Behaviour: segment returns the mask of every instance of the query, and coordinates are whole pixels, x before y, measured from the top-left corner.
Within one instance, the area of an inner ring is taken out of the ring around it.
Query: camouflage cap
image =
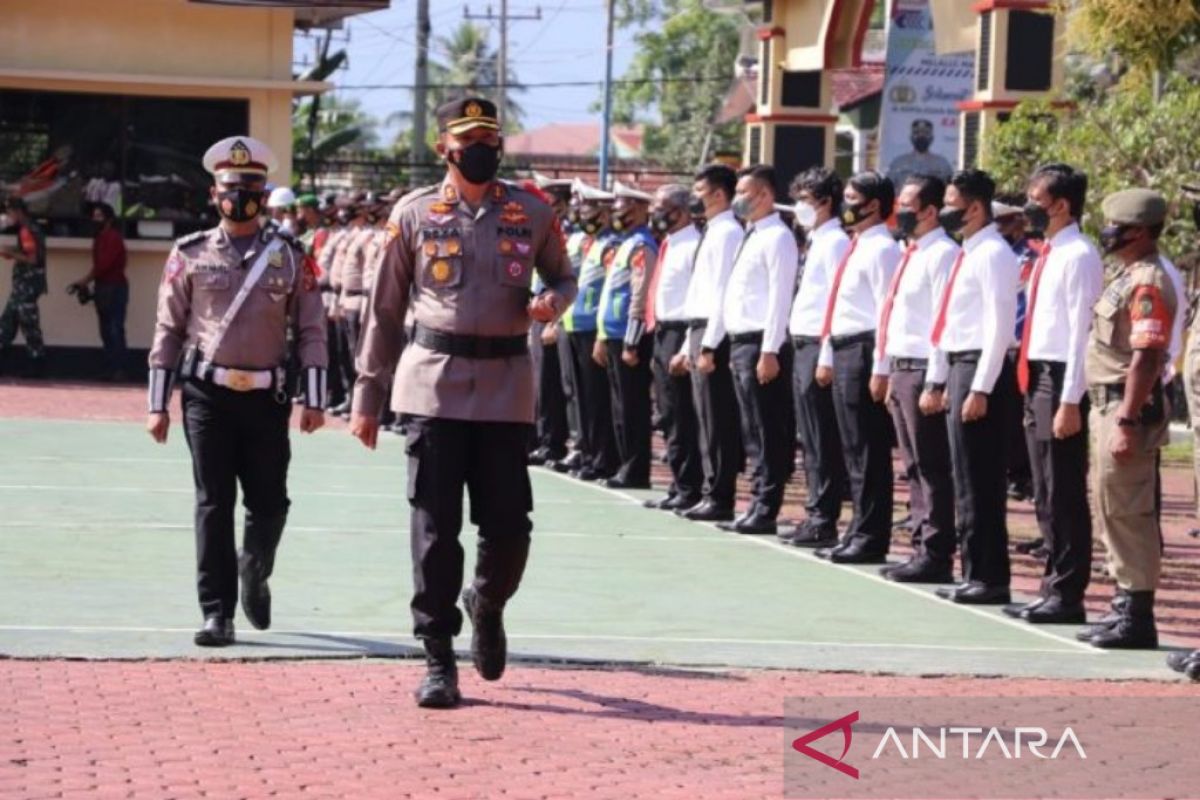
[[[1153,190],[1141,188],[1134,188],[1116,192],[1105,197],[1102,204],[1103,215],[1106,221],[1124,225],[1151,226],[1161,224],[1167,217],[1167,203],[1161,194]]]

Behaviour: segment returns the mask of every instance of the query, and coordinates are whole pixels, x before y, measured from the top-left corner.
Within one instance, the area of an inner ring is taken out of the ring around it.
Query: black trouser
[[[891,455],[891,430],[888,412],[883,403],[874,401],[870,395],[869,384],[873,363],[874,339],[873,331],[842,338],[833,336],[833,372],[832,397],[853,504],[853,516],[843,539],[845,543],[864,548],[873,553],[886,554],[890,546],[892,515],[893,473]]]
[[[735,501],[736,481],[744,459],[738,408],[730,362],[730,341],[726,337],[713,352],[715,370],[708,375],[695,368],[691,373],[692,397],[698,420],[701,463],[704,476],[702,492],[704,499],[711,502],[720,509],[732,509]],[[689,358],[694,366],[699,357],[706,326],[693,324],[689,326],[688,341]]]
[[[580,409],[581,449],[584,455],[584,466],[592,468],[604,476],[611,476],[617,468],[617,453],[613,431],[613,417],[606,369],[594,362],[593,355],[596,331],[569,333],[573,369],[576,379],[576,401]]]
[[[831,387],[823,387],[815,381],[815,373],[819,359],[820,341],[818,337],[794,337],[795,351],[794,390],[797,422],[804,451],[804,463],[807,487],[806,512],[807,519],[811,524],[833,531],[839,519],[847,478]]]
[[[1046,563],[1042,589],[1043,596],[1056,596],[1067,603],[1081,602],[1091,577],[1092,524],[1087,495],[1088,443],[1088,403],[1086,394],[1080,403],[1081,431],[1065,440],[1053,436],[1053,419],[1059,408],[1066,363],[1031,361],[1029,390],[1024,403],[1025,437],[1035,492],[1035,508],[1039,527],[1050,555]]]
[[[188,380],[182,387],[183,422],[186,441],[191,451],[196,492],[195,524],[199,602],[204,616],[234,617],[237,602],[238,566],[234,519],[238,483],[242,489],[245,512],[244,550],[264,578],[270,575],[290,504],[285,487],[290,456],[288,425],[291,403],[278,401],[273,391],[258,390],[240,393],[202,381]]]
[[[1006,356],[1013,368],[1014,382],[1014,401],[1010,405],[1010,412],[1007,416],[1007,434],[1013,442],[1019,443],[1025,440],[1024,407],[1024,399],[1015,383],[1016,365],[1020,349],[1010,349]],[[1017,445],[1009,447],[1007,461],[1007,478],[1009,483],[1028,488],[1032,483],[1030,456],[1029,448]]]
[[[94,290],[94,300],[98,317],[99,328],[106,364],[110,373],[122,371],[125,366],[127,348],[126,343],[125,324],[129,293],[128,283],[124,282],[115,284],[96,282]]]
[[[340,333],[340,327],[338,322],[327,318],[326,322],[327,340],[327,353],[328,361],[327,380],[328,402],[330,406],[335,406],[350,398],[354,386],[345,384],[342,362],[342,349],[339,344],[341,338]]]
[[[736,395],[742,421],[743,435],[748,438],[757,436],[753,449],[747,448],[752,459],[758,454],[753,473],[755,477],[750,511],[774,520],[778,516],[786,483],[793,471],[795,446],[795,426],[791,392],[793,349],[790,341],[785,341],[777,354],[780,368],[779,376],[767,384],[760,384],[757,375],[757,366],[762,351],[761,335],[740,334],[732,337],[731,360]]]
[[[653,339],[644,335],[636,348],[638,363],[632,368],[621,360],[625,345],[622,339],[605,339],[613,428],[619,462],[615,478],[623,482],[634,485],[648,484],[650,479],[651,425],[651,361],[653,354]]]
[[[530,351],[537,383],[536,447],[545,447],[552,458],[562,458],[566,453],[566,443],[568,434],[566,401],[557,345],[546,347],[542,342],[541,337],[545,324],[536,322],[531,325],[530,340]]]
[[[411,604],[417,638],[446,638],[459,634],[463,617],[456,604],[463,584],[464,554],[459,539],[463,521],[463,490],[466,486],[470,503],[470,521],[479,527],[474,587],[488,602],[502,605],[517,592],[528,557],[532,527],[529,515],[533,508],[526,449],[529,425],[518,423],[463,421],[416,416],[408,418],[406,446],[414,593]]]
[[[355,362],[361,327],[361,312],[343,310],[341,318],[338,322],[338,337],[339,357],[342,376],[346,391],[347,398],[351,396],[357,376]]]
[[[569,434],[577,449],[582,438],[580,410],[578,404],[578,391],[576,387],[576,378],[569,334],[559,325],[556,341],[556,349],[560,371],[560,377],[566,412]]]
[[[692,394],[692,378],[687,374],[673,377],[670,373],[670,361],[683,350],[687,340],[687,323],[660,322],[655,332],[654,357],[656,379],[659,383],[662,402],[660,413],[664,426],[668,463],[674,480],[668,494],[681,497],[689,505],[699,502],[702,496],[704,477],[700,454],[699,425]]]
[[[978,352],[951,355],[947,390],[950,403],[948,422],[956,503],[956,525],[961,551],[963,578],[967,581],[977,581],[992,587],[1007,587],[1011,581],[1006,516],[1006,469],[1007,459],[1006,415],[1012,402],[1015,383],[1011,366],[1007,359],[987,401],[987,414],[981,419],[966,424],[962,418],[962,408],[970,392],[977,368]]]
[[[926,415],[919,410],[919,399],[924,387],[926,369],[924,360],[905,366],[901,360],[894,360],[890,383],[892,418],[906,463],[912,464],[909,474],[913,538],[919,542],[919,554],[935,562],[951,566],[956,548],[956,535],[954,525],[955,498],[946,417],[945,413]]]

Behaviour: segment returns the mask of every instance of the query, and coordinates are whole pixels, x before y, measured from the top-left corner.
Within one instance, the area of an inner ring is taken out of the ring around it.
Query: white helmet
[[[295,205],[296,199],[293,190],[287,187],[277,187],[271,191],[267,203],[267,209],[290,208]]]

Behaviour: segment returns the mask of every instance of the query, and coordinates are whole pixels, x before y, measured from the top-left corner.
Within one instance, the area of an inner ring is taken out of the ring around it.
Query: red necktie
[[[939,345],[944,330],[949,303],[954,285],[965,256],[965,251],[960,250],[955,261],[939,305],[939,309],[931,335],[931,343],[936,349]]]
[[[917,243],[911,243],[905,250],[904,255],[890,284],[883,306],[878,334],[877,360],[881,360],[886,354],[886,344],[890,319],[896,295],[905,270],[913,254],[917,249]]]
[[[656,259],[655,268],[651,281],[646,301],[645,314],[646,332],[652,332],[656,326],[656,296],[659,283],[666,261],[666,256],[669,243],[669,239],[664,239]]]
[[[830,334],[837,297],[846,267],[857,245],[858,238],[856,235],[851,241],[837,268],[827,303],[827,308],[822,328],[821,337],[823,341]]]
[[[1026,394],[1029,387],[1029,374],[1028,353],[1034,310],[1036,302],[1039,283],[1051,248],[1050,242],[1046,242],[1035,265],[1030,282],[1029,295],[1029,301],[1026,311],[1024,322],[1017,366],[1017,378],[1021,393]]]

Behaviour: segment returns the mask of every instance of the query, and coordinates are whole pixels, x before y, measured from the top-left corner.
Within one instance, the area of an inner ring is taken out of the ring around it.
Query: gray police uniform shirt
[[[532,324],[527,312],[533,273],[536,268],[544,285],[561,295],[563,310],[573,301],[577,288],[559,224],[550,206],[523,189],[499,181],[490,186],[479,208],[473,211],[449,182],[414,191],[399,201],[390,215],[382,263],[370,291],[356,365],[358,373],[354,398],[354,412],[376,417],[382,408],[394,367],[392,409],[400,413],[455,420],[533,423],[536,388],[529,354],[504,358],[478,359],[441,354],[414,343],[403,349],[406,312],[411,312],[414,323],[444,333],[482,337],[524,337]]]

